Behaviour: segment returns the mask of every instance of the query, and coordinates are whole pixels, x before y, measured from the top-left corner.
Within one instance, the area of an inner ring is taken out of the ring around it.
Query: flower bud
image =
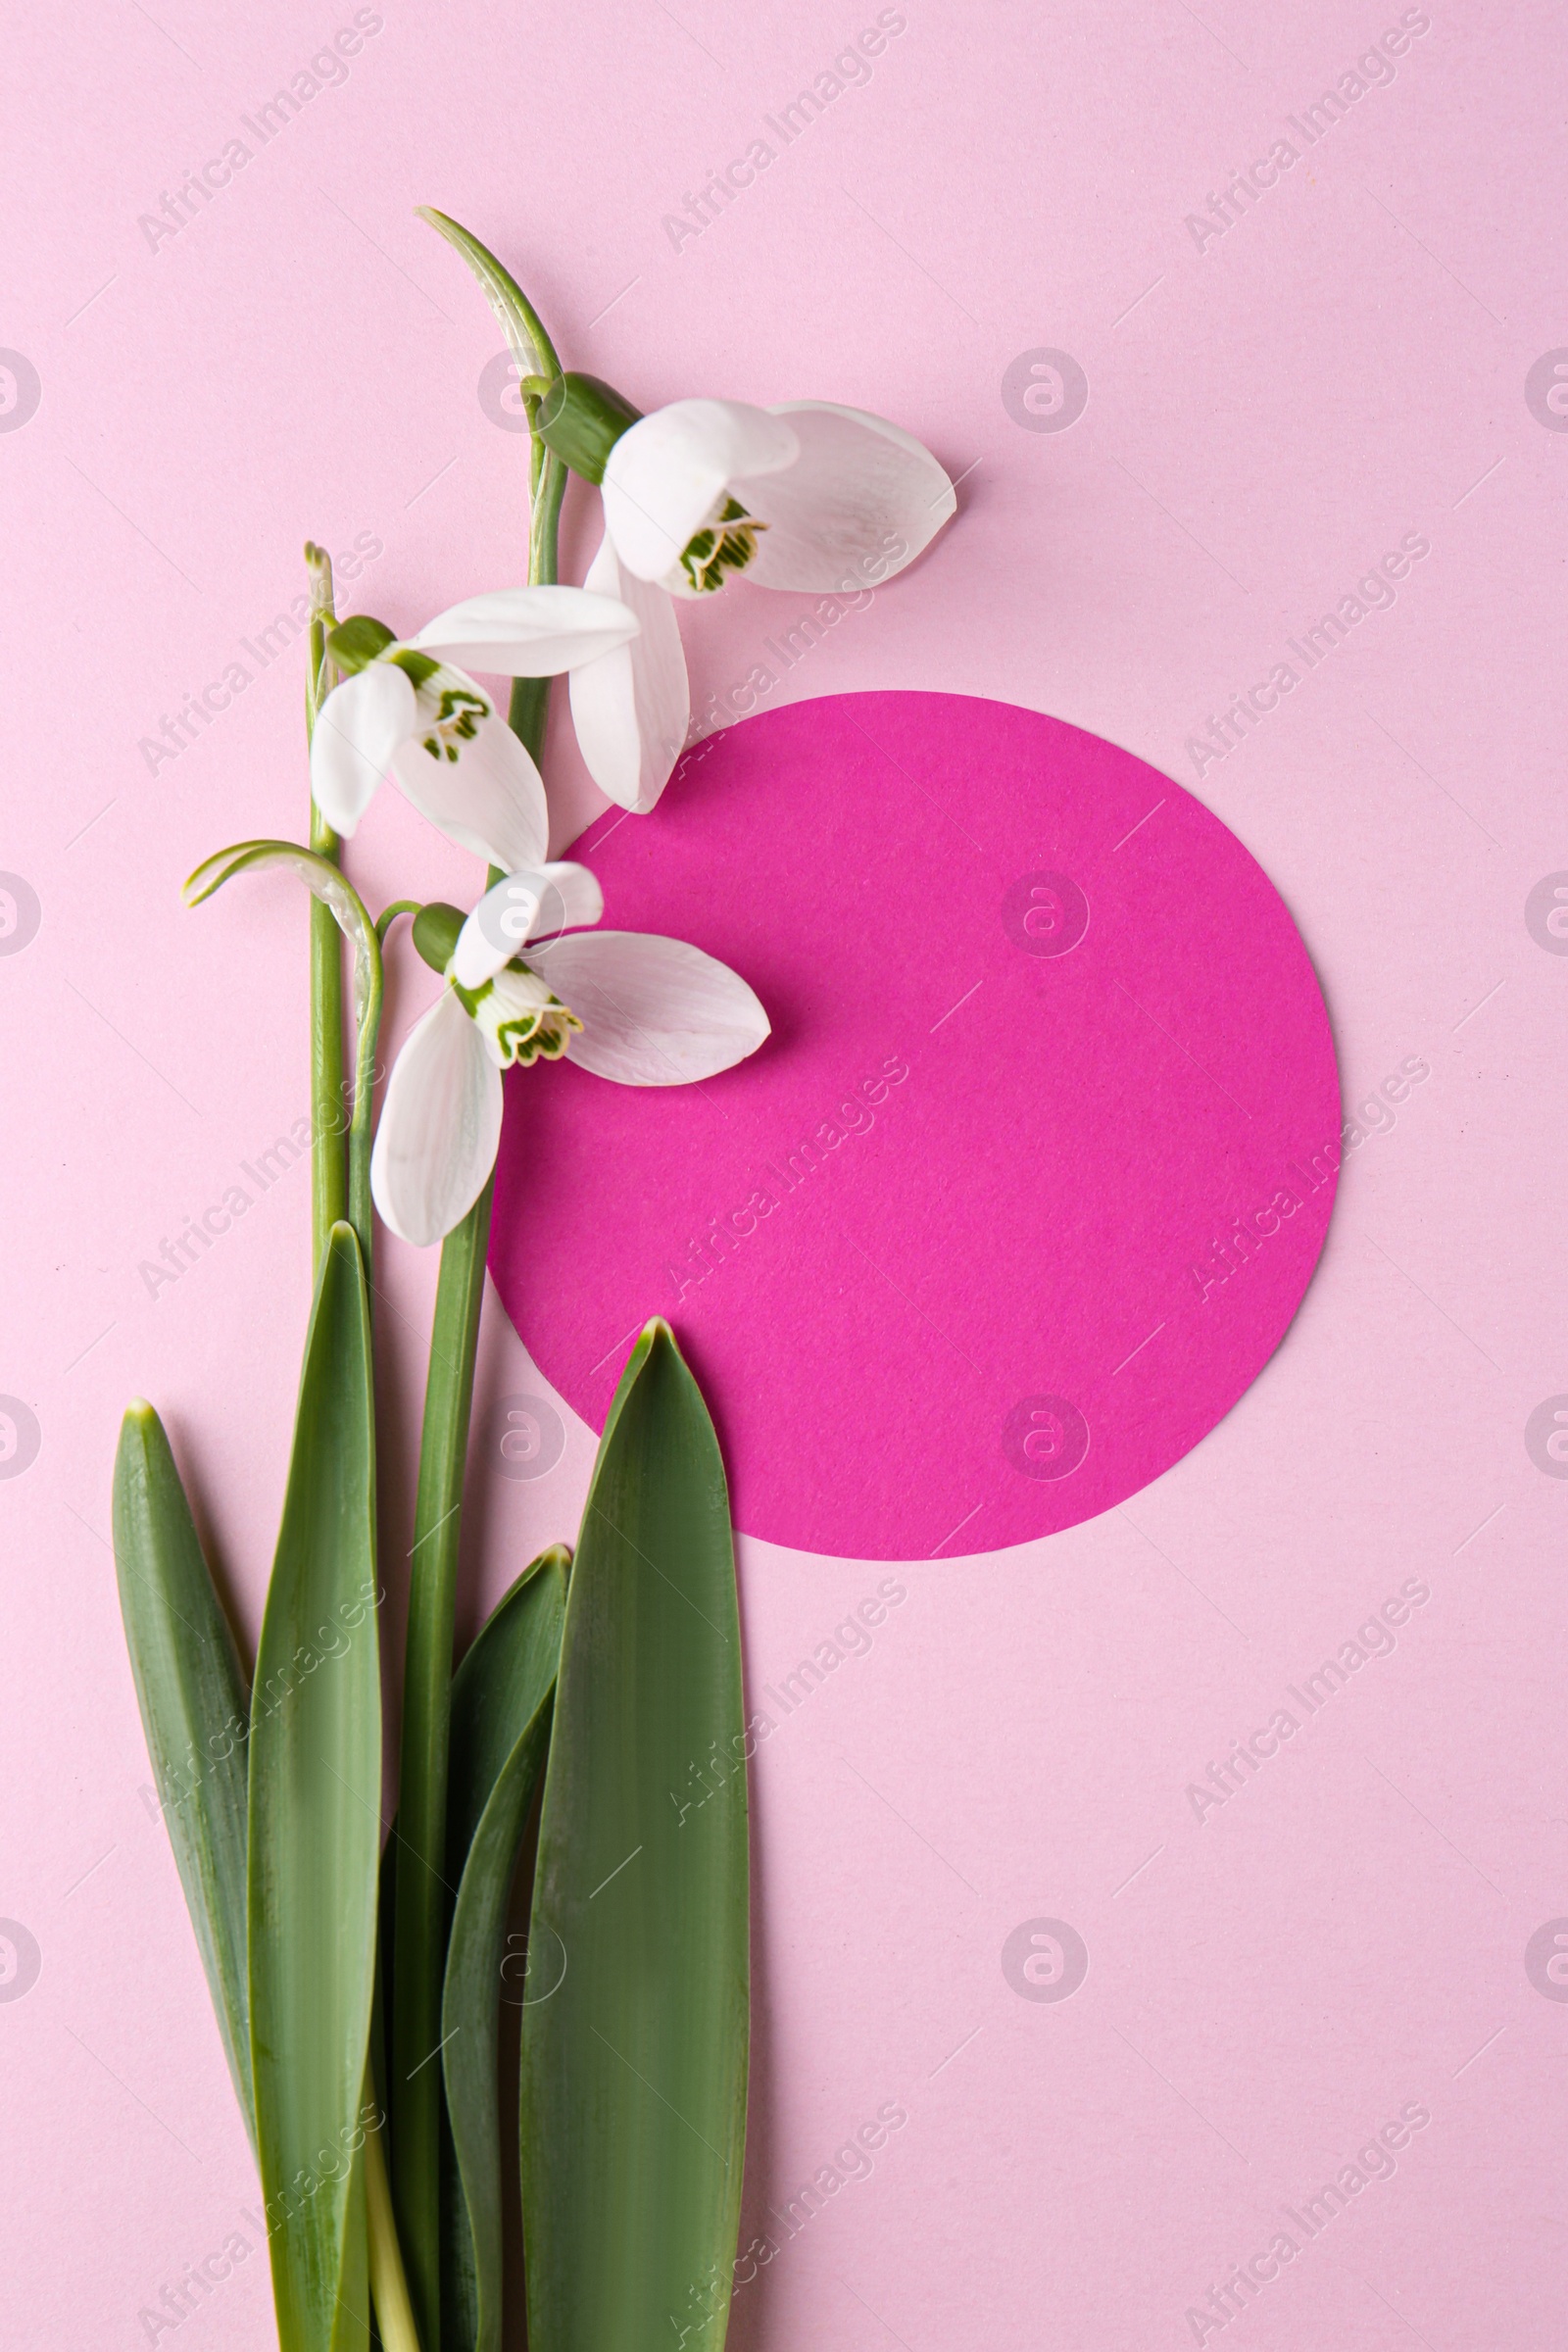
[[[447,903],[433,902],[422,906],[415,917],[412,928],[414,945],[425,962],[439,973],[444,974],[455,951],[465,918],[461,910]]]

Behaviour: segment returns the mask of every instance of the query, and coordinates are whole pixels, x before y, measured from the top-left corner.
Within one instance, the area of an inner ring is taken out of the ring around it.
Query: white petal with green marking
[[[730,1067],[757,1050],[770,1033],[766,1013],[748,984],[722,963],[686,943],[654,935],[595,931],[530,947],[530,961],[582,1024],[566,1047],[567,1058],[603,1077],[628,1085],[661,1086],[692,1083]]]
[[[534,761],[478,684],[464,671],[444,663],[417,688],[416,726],[394,756],[391,774],[404,794],[446,837],[509,872],[543,862],[548,851],[548,813],[543,784]]]
[[[792,426],[764,410],[740,403],[707,400],[678,401],[640,419],[615,442],[609,455],[602,486],[607,527],[624,567],[639,578],[673,586],[688,545],[719,517],[736,479],[768,475],[792,464],[800,447]]]

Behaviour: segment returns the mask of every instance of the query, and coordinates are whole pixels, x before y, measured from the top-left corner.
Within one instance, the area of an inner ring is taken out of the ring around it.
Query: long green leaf
[[[482,1298],[493,1182],[488,1182],[471,1210],[443,1242],[432,1328],[417,1482],[405,1653],[387,2051],[392,2135],[389,2166],[394,2205],[422,2342],[440,2345],[442,2073],[433,2055],[438,2050],[451,1871],[446,1853],[447,1787],[456,1586],[474,1363]]]
[[[553,1995],[522,2010],[521,2166],[530,2352],[667,2352],[673,2337],[694,2352],[718,2352],[725,2337],[743,2169],[749,2007],[748,1845],[741,1656],[728,1495],[712,1424],[667,1327],[656,1320],[632,1351],[601,1446],[569,1591],[542,1818],[530,1936],[564,1947],[565,1974]]]
[[[442,2341],[448,2352],[498,2352],[501,2344],[503,2255],[501,2118],[498,2088],[499,2017],[508,1901],[518,1850],[548,1749],[552,1696],[560,1653],[569,1553],[558,1545],[541,1556],[508,1592],[469,1649],[453,1683],[447,1854],[451,1868],[462,1872],[450,1932],[442,2018],[443,2063],[456,2170],[444,2189]]]
[[[380,1702],[375,1574],[373,1428],[369,1317],[362,1261],[352,1227],[334,1224],[321,1262],[308,1338],[280,1534],[262,1630],[252,1706],[249,1798],[249,1969],[258,2151],[269,2223],[280,2352],[349,2352],[368,2343],[361,2109],[371,2006],[380,1825]]]
[[[124,1415],[114,1473],[113,1535],[122,1620],[155,1781],[237,2095],[253,2136],[250,2036],[246,1963],[247,1726],[250,1701],[234,1638],[210,1576],[166,1433],[153,1406],[136,1398]]]

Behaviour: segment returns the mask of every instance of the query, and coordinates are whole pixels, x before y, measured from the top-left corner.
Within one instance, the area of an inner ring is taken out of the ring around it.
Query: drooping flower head
[[[770,1033],[767,1018],[751,988],[728,967],[683,942],[652,935],[588,931],[604,911],[600,885],[581,864],[561,860],[506,875],[466,916],[445,904],[424,906],[415,922],[416,946],[444,981],[441,996],[410,1033],[389,1079],[371,1164],[372,1192],[383,1220],[405,1240],[426,1247],[452,1230],[477,1199],[494,1165],[502,1124],[504,1069],[563,1058],[617,1083],[642,1086],[682,1085],[713,1075],[755,1053]]]
[[[593,662],[572,665],[569,690],[574,723],[586,764],[608,797],[640,813],[654,807],[685,744],[690,709],[687,673],[671,598],[699,600],[739,577],[772,589],[853,597],[893,577],[922,552],[956,509],[955,487],[935,458],[902,427],[864,412],[825,402],[794,402],[767,409],[723,400],[684,399],[644,416],[598,379],[570,371],[534,382],[539,436],[574,470],[601,487],[606,530],[585,586],[633,610],[640,631]]]
[[[406,642],[370,616],[356,616],[331,632],[327,650],[347,675],[326,699],[318,714],[311,749],[311,791],[322,814],[338,834],[351,837],[380,783],[389,779],[449,838],[506,870],[538,865],[548,855],[548,809],[539,768],[468,668],[514,677],[545,677],[599,659],[636,638],[640,622],[628,606],[605,595],[566,586],[541,586],[484,594],[454,607]]]

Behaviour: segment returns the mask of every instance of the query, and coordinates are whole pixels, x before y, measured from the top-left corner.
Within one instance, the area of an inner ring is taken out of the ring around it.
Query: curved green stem
[[[383,947],[392,923],[401,914],[416,914],[419,911],[420,902],[413,900],[401,900],[389,905],[376,920],[374,927],[378,943]]]
[[[472,233],[433,207],[416,207],[416,214],[454,245],[470,268],[502,328],[519,371],[519,383],[525,387],[530,379],[547,382],[561,373],[560,362],[550,337],[531,302],[502,263]],[[535,433],[530,434],[530,497],[537,517],[547,452]],[[524,390],[524,404],[532,429],[538,394]],[[541,576],[530,570],[531,582]]]
[[[473,1207],[443,1243],[426,1388],[411,1569],[396,1852],[388,2082],[392,2121],[392,2188],[415,2312],[426,2346],[442,2342],[440,2299],[440,2153],[443,2084],[439,2049],[449,1898],[445,1838],[455,1604],[464,1479],[494,1182],[493,1174]],[[558,373],[560,363],[536,314],[495,258],[444,216],[423,212],[473,267],[517,354],[532,368]],[[533,496],[529,534],[528,582],[554,584],[558,575],[558,533],[567,469],[531,440]],[[543,752],[550,681],[518,680],[514,687],[509,722],[537,763]]]
[[[344,1143],[347,1139],[345,1207],[338,1212],[354,1224],[368,1280],[371,1257],[372,1227],[369,1177],[374,1062],[383,988],[380,935],[337,862],[324,853],[286,841],[262,840],[231,845],[207,859],[187,878],[183,894],[188,905],[199,905],[239,872],[282,866],[295,873],[313,894],[313,915],[323,914],[335,942],[342,931],[354,949],[354,1003],[357,1036],[352,1118],[344,1120],[346,1090],[340,1079],[329,1112],[316,1124],[315,1139],[333,1145],[332,1184],[343,1184],[345,1171]],[[337,1068],[341,1070],[341,953],[334,948],[331,969],[338,1009]]]
[[[418,206],[415,212],[455,247],[475,274],[524,372],[553,377],[562,371],[554,344],[532,304],[504,265],[470,232],[435,207]]]

